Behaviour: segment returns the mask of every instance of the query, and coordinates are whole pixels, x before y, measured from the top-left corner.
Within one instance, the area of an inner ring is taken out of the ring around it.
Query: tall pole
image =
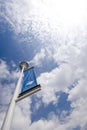
[[[19,92],[20,88],[23,75],[23,71],[27,69],[28,67],[28,63],[24,62],[21,62],[20,65],[21,71],[20,75],[16,88],[14,92],[14,94],[11,100],[8,110],[6,114],[6,116],[3,122],[1,130],[10,130],[11,123],[14,111],[17,97],[18,97]]]

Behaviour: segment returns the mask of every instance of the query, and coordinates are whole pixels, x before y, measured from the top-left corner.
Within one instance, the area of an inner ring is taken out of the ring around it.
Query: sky
[[[35,72],[37,79],[38,84],[41,84],[41,91],[37,92],[37,93],[22,100],[16,104],[15,110],[13,118],[11,125],[11,130],[73,130],[87,130],[87,68],[87,0],[21,0],[4,0],[6,1],[0,0],[0,129],[1,127],[7,110],[18,80],[20,73],[19,63],[22,61],[27,61],[30,65],[35,67]]]

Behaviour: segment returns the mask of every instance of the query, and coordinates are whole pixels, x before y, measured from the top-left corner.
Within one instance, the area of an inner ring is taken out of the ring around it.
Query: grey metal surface
[[[21,70],[24,66],[24,71],[28,69],[29,68],[29,64],[27,62],[23,61],[19,64]]]

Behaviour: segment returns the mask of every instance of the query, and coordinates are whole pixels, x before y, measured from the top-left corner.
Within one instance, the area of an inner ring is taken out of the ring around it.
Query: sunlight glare
[[[50,16],[57,22],[59,22],[63,24],[69,25],[78,24],[82,22],[83,22],[84,13],[85,11],[84,12],[85,8],[85,1],[83,0],[43,0],[43,2],[45,6],[47,13],[49,16],[50,18]]]

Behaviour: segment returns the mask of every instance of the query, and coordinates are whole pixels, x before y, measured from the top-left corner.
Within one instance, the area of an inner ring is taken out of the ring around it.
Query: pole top
[[[23,61],[19,64],[19,66],[21,70],[24,66],[24,71],[28,69],[29,68],[29,64],[27,62]]]

